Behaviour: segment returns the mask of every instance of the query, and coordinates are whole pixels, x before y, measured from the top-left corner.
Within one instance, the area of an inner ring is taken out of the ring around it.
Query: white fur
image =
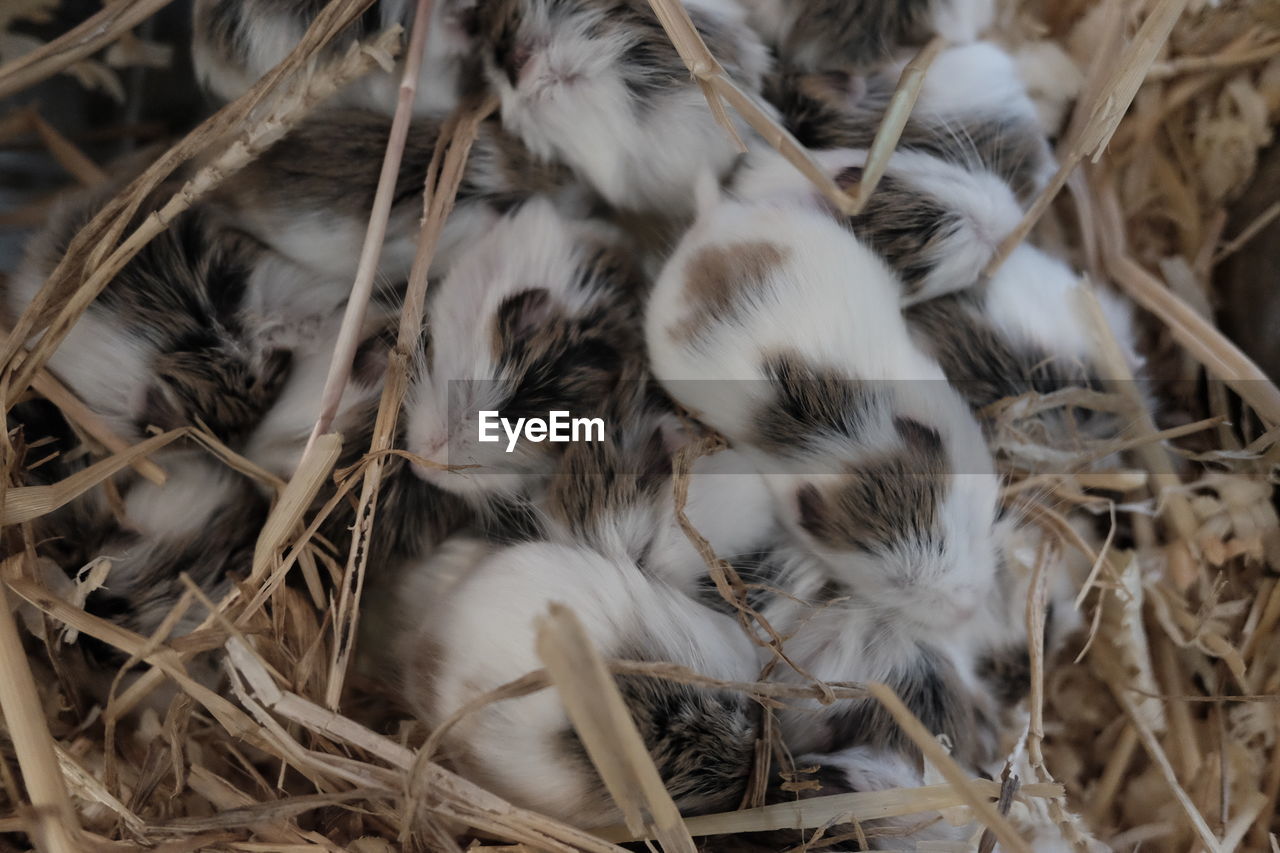
[[[691,468],[685,514],[696,531],[708,541],[717,557],[728,558],[757,550],[775,539],[779,532],[772,495],[750,458],[735,450],[727,449],[697,460]],[[674,496],[668,488],[663,494],[663,512],[655,528],[645,565],[650,572],[689,594],[697,592],[696,580],[706,574],[705,560],[680,526],[675,515]]]
[[[817,679],[832,682],[887,681],[919,660],[921,642],[952,665],[961,691],[954,701],[972,701],[992,712],[1008,712],[1014,709],[998,708],[986,685],[977,677],[976,664],[983,653],[1027,644],[1025,613],[1034,566],[1042,553],[1048,560],[1045,570],[1053,614],[1052,633],[1046,640],[1047,654],[1052,655],[1081,623],[1072,600],[1089,569],[1088,560],[1071,550],[1057,552],[1045,548],[1048,536],[1038,528],[1003,521],[996,525],[991,537],[1002,554],[1007,571],[1000,576],[1000,586],[991,586],[969,617],[936,631],[916,622],[887,618],[884,605],[853,590],[833,601],[822,599],[825,568],[808,555],[796,550],[782,550],[783,570],[777,584],[782,591],[764,606],[762,614],[787,640],[786,653],[799,667]],[[780,713],[779,719],[787,746],[796,752],[826,748],[829,732],[826,722],[842,712],[842,703],[824,707],[815,701],[803,701]],[[807,682],[790,667],[778,667],[777,676],[782,681]],[[1000,768],[982,767],[987,772]]]
[[[1084,74],[1071,56],[1054,41],[1044,40],[1022,44],[1017,51],[1016,60],[1021,77],[1026,81],[1028,92],[1042,127],[1047,134],[1056,135],[1063,127],[1070,107],[1084,86]]]
[[[914,294],[902,296],[905,305],[971,286],[976,281],[1002,239],[1018,225],[1023,210],[1008,185],[990,172],[963,168],[921,152],[899,151],[890,156],[888,174],[904,184],[907,192],[931,199],[961,217],[956,232],[941,242],[923,261],[932,268]],[[734,183],[735,192],[743,199],[758,200],[789,198],[818,199],[816,190],[789,162],[772,150],[758,145],[749,155]],[[867,154],[866,150],[841,149],[817,152],[813,155],[825,172],[834,177],[847,168],[865,166]]]
[[[1029,245],[1016,248],[990,281],[984,302],[984,313],[988,321],[1015,343],[1023,342],[1044,348],[1056,358],[1091,367],[1098,366],[1094,326],[1081,304],[1078,289],[1080,277],[1066,264]],[[1093,292],[1098,298],[1110,330],[1120,344],[1132,370],[1140,368],[1142,360],[1137,351],[1129,305],[1110,292],[1096,287]]]
[[[1034,110],[1014,59],[998,46],[990,42],[976,42],[947,48],[940,53],[929,67],[913,114],[927,116],[1001,115],[1034,116]]]
[[[993,42],[981,41],[947,48],[938,55],[926,73],[920,95],[912,113],[917,119],[957,133],[955,145],[962,148],[967,142],[959,128],[960,122],[1023,120],[1032,123],[1047,134],[1056,129],[1056,125],[1045,124],[1044,110],[1028,89],[1028,80],[1034,85],[1037,81],[1026,76],[1027,64],[1020,58],[1016,60]],[[1031,187],[1018,187],[1018,191],[1037,192],[1049,179],[1055,166],[1047,140],[1044,144],[1044,167]],[[906,64],[904,60],[893,66],[889,73],[895,77]]]
[[[882,263],[823,212],[805,207],[724,202],[697,222],[678,247],[655,287],[645,324],[652,369],[673,397],[762,465],[782,518],[800,539],[815,548],[840,579],[857,587],[861,595],[929,630],[942,629],[970,617],[988,590],[993,570],[991,527],[997,496],[996,476],[979,427],[961,398],[944,382],[940,368],[912,343],[898,308],[899,284]],[[848,378],[888,383],[892,412],[880,411],[855,442],[842,442],[823,450],[822,462],[833,467],[873,457],[899,442],[891,418],[904,416],[931,426],[940,433],[951,469],[949,490],[940,510],[943,548],[914,550],[888,562],[861,553],[825,551],[799,528],[795,493],[803,483],[821,483],[839,475],[810,473],[776,460],[751,445],[753,417],[773,399],[762,368],[765,356],[780,352],[798,353],[817,366],[835,370]],[[685,283],[686,265],[700,250],[756,242],[772,244],[786,253],[762,291],[742,297],[733,315],[712,323],[689,342],[678,331],[691,312]]]
[[[158,625],[168,614],[176,599],[168,596],[152,597],[153,590],[140,588],[141,583],[154,583],[155,560],[168,553],[176,542],[185,542],[199,536],[217,513],[235,501],[245,499],[246,489],[242,475],[201,451],[179,451],[166,452],[162,462],[167,475],[166,484],[159,486],[142,479],[135,480],[125,492],[122,525],[138,535],[117,548],[110,545],[104,555],[113,562],[104,587],[113,594],[133,600],[130,618],[136,626],[145,627]],[[196,607],[186,613],[173,627],[174,636],[180,636],[198,628],[204,617]],[[225,579],[214,587],[202,590],[214,600],[219,599],[228,586]],[[176,588],[177,578],[164,578]],[[230,548],[231,543],[211,543]],[[246,565],[240,568],[247,572],[250,567]]]
[[[975,41],[994,24],[995,12],[995,0],[938,0],[935,4],[933,18],[934,31],[945,38],[950,44],[964,44]]]
[[[608,201],[623,208],[656,209],[665,213],[690,211],[693,205],[692,191],[699,173],[709,169],[720,175],[727,169],[737,154],[733,140],[715,121],[698,86],[689,78],[646,105],[635,104],[616,68],[636,37],[629,33],[613,33],[605,38],[590,38],[587,28],[601,19],[601,13],[586,4],[576,15],[552,22],[546,2],[530,0],[521,37],[535,48],[514,87],[503,73],[490,73],[490,81],[501,98],[502,122],[540,158],[562,160],[583,177]],[[718,18],[723,26],[739,26],[751,79],[738,81],[753,89],[769,60],[764,49],[741,23],[741,11],[728,0],[696,0],[687,6]],[[746,125],[729,110],[741,135],[747,133]]]
[[[500,550],[473,567],[464,577],[424,596],[415,593],[411,577],[401,601],[419,629],[405,637],[400,656],[404,664],[405,694],[414,710],[430,723],[437,723],[472,699],[543,666],[535,653],[537,621],[554,601],[573,609],[591,640],[607,658],[640,649],[652,660],[669,660],[718,679],[754,678],[756,666],[750,642],[731,619],[707,610],[674,591],[647,581],[634,565],[609,560],[586,549],[533,542]],[[467,776],[516,804],[583,825],[602,825],[619,818],[616,811],[584,813],[582,802],[598,792],[599,780],[565,749],[562,739],[570,724],[555,691],[546,691],[489,705],[467,716],[449,732],[444,749]],[[430,575],[436,571],[430,559],[417,570]]]

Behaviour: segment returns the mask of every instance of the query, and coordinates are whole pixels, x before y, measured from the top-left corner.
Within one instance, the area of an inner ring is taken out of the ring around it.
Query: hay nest
[[[1112,364],[1115,402],[1130,415],[1130,431],[1113,445],[1078,450],[1041,446],[1019,423],[1041,400],[1021,399],[995,411],[1011,495],[1066,548],[1084,551],[1094,569],[1078,600],[1086,628],[1060,660],[1032,647],[1033,684],[1020,787],[968,779],[890,692],[868,685],[938,768],[938,787],[809,799],[783,812],[766,808],[681,821],[616,704],[606,664],[580,639],[571,613],[550,614],[539,643],[547,669],[519,688],[559,690],[585,741],[609,744],[616,760],[600,769],[629,824],[597,836],[514,807],[431,762],[424,733],[346,678],[363,566],[357,556],[327,566],[340,580],[332,607],[279,582],[289,571],[320,572],[325,555],[308,547],[307,497],[331,478],[368,513],[392,432],[384,426],[359,467],[333,472],[337,439],[323,435],[290,483],[275,483],[277,506],[259,539],[253,573],[223,602],[205,601],[193,587],[167,625],[189,610],[204,614],[201,628],[179,639],[138,636],[86,613],[77,604],[101,579],[90,567],[70,592],[49,591],[28,523],[132,465],[145,476],[162,476],[146,455],[183,435],[167,434],[127,448],[43,369],[54,334],[26,353],[10,339],[0,384],[8,405],[31,393],[53,401],[90,441],[99,459],[85,474],[52,486],[25,487],[17,462],[40,454],[4,441],[6,549],[0,593],[0,849],[109,850],[462,849],[618,851],[617,842],[656,837],[665,849],[694,849],[690,838],[781,826],[819,828],[873,816],[942,810],[950,818],[987,824],[980,847],[1031,850],[1012,825],[1041,822],[1081,851],[1100,840],[1118,850],[1275,850],[1280,782],[1280,531],[1272,493],[1280,452],[1280,390],[1214,326],[1215,272],[1280,214],[1275,202],[1243,221],[1228,214],[1253,180],[1280,106],[1280,8],[1271,0],[1024,0],[1003,11],[998,35],[1016,52],[1063,71],[1030,83],[1073,110],[1058,152],[1063,168],[1028,218],[1026,227],[1098,281],[1111,282],[1140,305],[1158,412],[1133,390],[1120,357]],[[53,311],[22,318],[23,328],[65,329],[132,252],[202,193],[260,153],[339,83],[387,59],[401,43],[394,32],[321,68],[310,58],[368,3],[333,0],[289,59],[247,94],[192,131],[87,227],[54,276],[69,284]],[[102,82],[114,73],[92,58],[109,45],[156,58],[130,31],[165,0],[117,0],[74,30],[0,67],[0,98],[66,70]],[[493,105],[471,103],[450,122],[431,168],[422,244],[430,247],[447,213],[475,124]],[[77,678],[58,651],[79,636],[93,638],[126,654],[134,679],[104,708],[80,705]],[[29,108],[0,115],[0,145],[35,138],[81,184],[103,180],[99,168]],[[671,3],[654,1],[715,110],[748,108]],[[132,207],[178,165],[198,156],[208,165],[154,217],[125,232]],[[231,677],[227,694],[212,693],[188,673],[188,661],[198,652],[214,656]],[[1106,519],[1112,532],[1099,549],[1073,533],[1071,520],[1082,515]],[[23,0],[0,9],[0,37],[13,20],[47,14],[57,2]],[[404,365],[393,360],[384,409],[395,409],[403,395]],[[172,691],[163,712],[128,713],[157,690]],[[8,213],[10,222],[39,221],[40,205]],[[401,340],[417,333],[412,292]],[[909,110],[913,69],[907,70],[900,104]],[[856,205],[859,199],[827,186],[837,204]],[[895,121],[892,110],[882,134],[892,147]],[[211,444],[209,450],[234,466],[235,455]],[[805,152],[791,149],[796,166],[808,170]],[[268,118],[250,108],[272,97]]]

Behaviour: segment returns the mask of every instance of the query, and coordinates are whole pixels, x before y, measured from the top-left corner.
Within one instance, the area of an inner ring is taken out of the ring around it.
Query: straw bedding
[[[999,37],[1040,70],[1030,85],[1071,115],[1058,155],[1065,167],[1035,225],[1035,239],[1129,295],[1142,309],[1143,349],[1157,383],[1146,398],[1134,395],[1117,358],[1112,389],[1132,425],[1110,455],[1041,446],[1021,427],[1031,399],[997,405],[998,444],[1010,466],[1008,488],[1063,549],[1083,550],[1094,570],[1078,601],[1084,627],[1056,660],[1031,649],[1033,686],[1017,794],[1010,785],[965,779],[890,692],[868,686],[932,761],[939,787],[805,802],[797,826],[936,810],[963,823],[977,816],[1006,849],[1019,849],[1015,826],[1052,826],[1073,849],[1276,851],[1280,790],[1280,533],[1273,492],[1280,447],[1280,391],[1215,325],[1215,310],[1227,308],[1241,340],[1251,336],[1248,299],[1270,306],[1266,283],[1251,289],[1222,273],[1274,236],[1276,179],[1257,177],[1280,112],[1280,6],[1267,0],[1031,0],[1004,5]],[[9,404],[31,395],[47,398],[87,435],[96,461],[92,476],[42,487],[26,486],[18,465],[42,458],[40,449],[5,441],[3,600],[0,604],[0,849],[313,850],[618,850],[610,841],[512,807],[431,762],[420,727],[347,671],[362,565],[306,544],[309,496],[328,481],[366,514],[385,453],[334,472],[337,443],[325,437],[291,483],[276,482],[277,509],[259,540],[253,573],[220,605],[190,588],[178,608],[199,615],[200,629],[179,639],[140,636],[85,613],[78,604],[103,579],[101,566],[89,565],[72,587],[55,589],[28,523],[128,465],[154,477],[145,454],[183,436],[165,435],[131,448],[113,440],[40,366],[47,352],[20,356],[10,346],[1,384]],[[558,689],[583,737],[614,745],[618,766],[600,769],[632,826],[604,834],[618,841],[652,836],[668,850],[689,849],[689,834],[725,840],[739,830],[767,828],[768,813],[701,817],[683,827],[617,713],[605,664],[579,641],[570,614],[551,616],[539,648],[548,669],[511,690]],[[262,151],[342,78],[354,76],[399,50],[395,34],[322,70],[304,57],[359,12],[359,4],[335,0],[284,67],[164,155],[170,167],[198,154],[211,166],[188,189],[191,198]],[[67,39],[0,66],[0,96],[12,95],[77,61],[80,74],[94,74],[93,56],[164,4],[153,0],[119,0]],[[111,219],[130,199],[89,225],[70,265],[70,314],[185,202],[180,195],[132,235]],[[97,167],[32,111],[0,112],[0,145],[37,140],[78,183],[99,181]],[[475,121],[490,105],[477,105],[450,126],[428,179],[437,189],[424,221],[424,244],[437,234]],[[82,685],[95,676],[62,649],[88,640],[114,649],[131,674],[104,709],[86,702]],[[335,606],[278,580],[288,571],[340,577]],[[676,38],[721,109],[737,106],[731,87]],[[190,674],[195,652],[228,671],[231,690],[213,694]],[[57,3],[28,0],[0,9],[0,34],[24,18],[50,14]],[[249,124],[249,101],[278,83],[288,90],[268,119]],[[1106,521],[1101,548],[1073,534],[1072,521],[1083,516]],[[387,402],[404,393],[393,362]],[[390,446],[381,421],[371,449]],[[234,456],[210,445],[213,456],[235,466]]]

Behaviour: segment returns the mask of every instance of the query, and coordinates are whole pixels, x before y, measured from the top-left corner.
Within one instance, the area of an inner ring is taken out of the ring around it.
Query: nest
[[[1280,390],[1214,326],[1215,269],[1280,214],[1275,203],[1246,223],[1226,215],[1251,182],[1280,106],[1280,13],[1264,0],[1024,0],[1001,14],[998,36],[1015,51],[1059,62],[1064,73],[1035,82],[1074,104],[1058,153],[1062,169],[1009,245],[1030,234],[1140,305],[1159,417],[1134,390],[1122,358],[1114,358],[1110,402],[1130,415],[1128,433],[1107,448],[1046,447],[1022,427],[1030,411],[1062,402],[1031,397],[1002,403],[994,413],[1011,496],[1065,548],[1083,552],[1093,569],[1077,600],[1085,627],[1064,654],[1051,660],[1033,643],[1031,697],[1020,767],[1001,783],[970,779],[888,689],[866,685],[923,751],[939,778],[927,788],[828,797],[683,820],[665,793],[602,661],[566,611],[548,614],[538,643],[545,667],[509,690],[557,689],[627,824],[594,834],[512,806],[432,762],[433,739],[347,678],[364,568],[360,548],[327,566],[308,545],[316,524],[305,513],[310,497],[331,480],[369,524],[393,426],[381,418],[368,455],[353,469],[333,471],[340,439],[322,434],[290,482],[272,482],[276,505],[259,538],[252,573],[225,602],[206,601],[194,585],[156,636],[139,637],[77,606],[101,578],[90,566],[69,596],[48,590],[28,524],[130,466],[151,479],[164,475],[148,455],[173,440],[199,440],[229,465],[239,460],[198,433],[169,433],[126,447],[42,367],[59,337],[127,259],[193,200],[261,153],[339,84],[391,58],[402,40],[392,32],[320,67],[314,57],[369,1],[332,0],[285,63],[177,143],[84,229],[55,273],[63,297],[21,318],[22,331],[51,330],[27,353],[12,334],[2,356],[6,404],[33,393],[49,400],[86,436],[98,459],[84,474],[51,486],[24,486],[18,462],[40,454],[4,440],[3,518],[7,547],[0,590],[0,851],[32,844],[44,850],[462,850],[619,851],[618,843],[653,838],[667,850],[693,850],[695,836],[725,841],[738,832],[786,827],[811,830],[805,849],[823,849],[827,828],[881,816],[933,813],[986,825],[975,846],[1030,851],[1019,827],[1050,826],[1072,849],[1277,851],[1280,739],[1280,528],[1274,507],[1274,466],[1280,458]],[[108,87],[113,71],[92,57],[110,46],[157,62],[155,49],[129,33],[166,0],[118,0],[73,30],[0,67],[0,98],[66,70]],[[726,78],[675,3],[653,1],[716,114],[737,109],[846,209],[875,191],[874,155],[854,193],[835,188]],[[430,169],[420,252],[429,261],[477,125],[494,104],[467,102],[446,127]],[[123,652],[134,679],[104,707],[84,707],[60,649],[79,635]],[[101,182],[99,167],[30,108],[0,115],[0,145],[33,138],[79,183]],[[153,218],[133,219],[134,207],[178,165],[198,156],[205,165]],[[876,148],[891,151],[933,46],[908,67]],[[286,574],[327,571],[340,578],[332,603],[281,583]],[[211,655],[229,673],[230,691],[213,693],[187,671],[195,654]],[[401,341],[417,335],[426,266],[420,259],[404,313]],[[382,411],[397,411],[405,389],[405,363],[392,358]],[[1073,517],[1103,518],[1111,533],[1098,548],[1073,533]],[[0,12],[0,35],[19,16],[44,15],[56,4],[27,0]],[[188,610],[204,619],[196,632],[172,639],[167,629]],[[129,713],[158,690],[173,694],[163,712]],[[5,214],[9,222],[40,221],[40,204]],[[766,698],[777,684],[738,686]]]

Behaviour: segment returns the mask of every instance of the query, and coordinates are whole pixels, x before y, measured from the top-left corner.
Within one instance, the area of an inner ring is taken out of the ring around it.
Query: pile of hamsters
[[[481,125],[433,261],[423,334],[368,544],[361,664],[431,729],[471,702],[537,668],[535,625],[553,601],[569,606],[606,659],[681,665],[704,680],[621,675],[616,683],[672,797],[686,815],[738,809],[762,754],[775,756],[765,800],[923,785],[930,775],[918,749],[875,700],[796,698],[768,708],[724,682],[887,683],[969,773],[998,777],[1028,684],[1027,567],[1050,551],[1040,530],[1006,508],[983,410],[1002,399],[1095,385],[1098,330],[1079,304],[1076,270],[1024,243],[988,278],[982,272],[1054,170],[1049,135],[1009,53],[981,38],[994,13],[984,0],[684,0],[692,21],[729,76],[795,136],[839,187],[853,188],[905,63],[935,34],[946,38],[881,182],[862,212],[848,217],[731,111],[746,153],[717,121],[646,0],[442,0],[436,1],[373,300],[333,428],[345,437],[340,469],[367,452],[420,226],[423,175],[449,113],[474,92],[494,92],[501,108]],[[314,420],[359,257],[396,100],[400,70],[368,74],[321,105],[256,160],[201,198],[115,276],[47,366],[119,436],[134,443],[159,430],[197,426],[267,476],[287,480],[298,465]],[[181,442],[155,454],[169,476],[163,487],[129,473],[39,521],[41,549],[69,574],[104,556],[111,572],[84,606],[145,634],[165,620],[189,575],[215,600],[247,575],[270,500],[263,483]],[[447,729],[438,759],[513,803],[591,828],[621,820],[553,689],[475,707]],[[324,3],[318,0],[196,0],[193,57],[207,96],[233,100],[284,58]],[[110,185],[64,200],[3,295],[9,323],[22,312],[80,227],[146,163],[116,163]],[[28,399],[13,411],[27,443],[30,481],[56,483],[92,462],[53,405]],[[559,411],[603,426],[579,441],[481,441],[481,412],[532,420]],[[913,849],[921,840],[970,840],[975,828],[916,816],[861,827],[878,849]],[[1043,442],[1117,433],[1116,415],[1044,406],[1034,418]],[[326,49],[328,57],[395,23],[411,29],[413,2],[380,0]],[[1049,567],[1049,648],[1073,626],[1070,560]],[[356,510],[348,498],[327,514],[314,539],[344,561]],[[1127,305],[1099,290],[1106,325],[1138,368]],[[143,214],[166,200],[199,163],[157,189]],[[683,484],[673,474],[675,458],[694,459]],[[732,567],[730,589],[705,548]]]

